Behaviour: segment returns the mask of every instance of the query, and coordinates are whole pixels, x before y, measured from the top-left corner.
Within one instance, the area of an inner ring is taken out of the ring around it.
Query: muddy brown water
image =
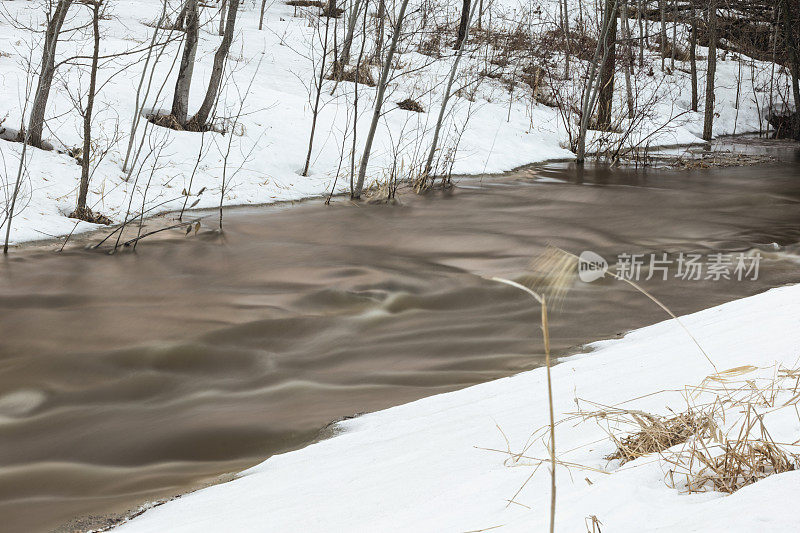
[[[203,229],[195,237],[167,231],[141,243],[135,253],[105,254],[74,248],[58,255],[46,249],[16,251],[0,265],[0,530],[13,532],[49,531],[76,517],[121,512],[145,501],[176,494],[319,438],[330,421],[505,376],[538,366],[542,361],[537,312],[526,296],[483,278],[489,275],[519,276],[549,242],[575,252],[592,250],[613,261],[619,253],[735,252],[761,250],[760,278],[755,281],[646,281],[642,284],[679,314],[694,311],[800,280],[800,157],[795,147],[782,147],[780,164],[683,172],[589,169],[581,173],[564,163],[479,179],[465,179],[451,192],[402,196],[401,205],[353,205],[341,199],[326,207],[316,200],[291,207],[233,209],[227,212],[224,237]],[[609,337],[666,318],[652,302],[613,281],[575,283],[563,304],[551,317],[554,350],[565,355],[587,341]]]

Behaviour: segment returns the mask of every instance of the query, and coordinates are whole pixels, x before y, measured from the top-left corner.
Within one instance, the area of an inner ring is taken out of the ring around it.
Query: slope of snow
[[[539,369],[447,394],[438,395],[340,423],[342,434],[297,451],[272,457],[231,482],[207,488],[152,509],[118,528],[123,533],[241,531],[255,532],[406,531],[424,532],[497,530],[513,532],[546,531],[549,510],[549,475],[546,464],[539,468],[518,495],[514,496],[536,469],[534,458],[547,458],[545,444],[536,438],[525,455],[530,458],[510,467],[504,450],[521,451],[533,432],[548,422],[544,368]],[[585,519],[593,514],[602,522],[602,531],[623,532],[662,531],[742,532],[763,531],[798,531],[800,522],[794,503],[800,495],[800,472],[790,472],[770,477],[729,495],[712,492],[688,495],[665,485],[666,466],[648,455],[621,467],[603,458],[615,448],[597,423],[574,421],[557,425],[558,459],[576,466],[558,468],[557,531],[586,531]],[[552,369],[557,420],[576,410],[576,399],[659,413],[686,408],[679,392],[655,394],[698,384],[713,370],[676,321],[667,321],[634,331],[620,339],[594,343],[592,352],[570,357]],[[776,363],[796,366],[800,350],[800,286],[787,286],[686,316],[682,320],[721,370],[747,365],[761,367],[754,374],[771,374]],[[795,442],[800,432],[799,418],[793,411],[770,428],[778,441]],[[510,297],[526,297],[504,288]]]
[[[233,135],[187,133],[153,127],[145,140],[141,164],[129,179],[122,170],[143,62],[142,52],[101,62],[94,126],[98,149],[107,153],[93,173],[88,205],[117,222],[144,209],[149,215],[180,208],[189,194],[188,204],[203,208],[223,204],[256,204],[347,191],[349,164],[340,165],[341,153],[350,158],[353,83],[325,84],[309,176],[301,176],[309,139],[312,103],[309,88],[319,69],[319,28],[312,28],[307,10],[293,8],[278,0],[268,2],[263,32],[258,30],[258,2],[244,2],[228,67],[230,75],[217,110],[221,125],[235,130]],[[537,161],[572,157],[564,125],[557,111],[533,100],[530,87],[518,83],[512,99],[506,82],[484,77],[473,93],[467,90],[453,98],[443,141],[443,153],[458,146],[452,170],[457,174],[499,172]],[[419,34],[403,41],[370,162],[368,183],[385,178],[392,166],[407,171],[426,153],[453,54],[445,35],[437,61],[419,53]],[[67,154],[31,149],[11,232],[13,243],[93,229],[97,226],[66,218],[76,203],[80,167]],[[41,1],[2,2],[0,29],[0,113],[8,137],[20,126],[27,87],[35,86],[35,68],[40,58],[41,35],[18,26],[38,27],[43,19]],[[682,70],[666,75],[655,65],[653,74],[640,76],[635,91],[653,105],[630,139],[652,145],[696,143],[702,128],[702,113],[690,113],[688,65],[678,63]],[[716,135],[757,131],[763,127],[770,68],[758,62],[739,71],[739,62],[722,59],[718,66]],[[60,66],[48,105],[45,139],[60,151],[81,145],[82,120],[72,101],[85,96],[88,81],[87,68],[72,61]],[[160,11],[161,0],[115,0],[109,3],[109,17],[101,21],[103,54],[142,49],[148,43]],[[213,57],[221,38],[215,32],[219,10],[206,6],[190,101],[190,112],[198,106],[203,97]],[[171,68],[181,43],[175,40],[159,58],[145,110],[169,110],[176,76]],[[0,208],[6,208],[16,178],[21,145],[0,139]],[[515,24],[534,9],[529,1],[497,0],[492,3],[494,28]],[[58,61],[90,53],[90,36],[72,32],[59,43]],[[359,135],[356,152],[358,158],[370,117],[375,88],[360,88]],[[492,66],[483,46],[462,61],[462,71],[476,73]],[[554,0],[542,0],[541,9],[527,18],[534,26],[555,21],[558,5]],[[74,28],[87,22],[89,10],[76,3],[64,28]],[[453,26],[460,0],[432,3]],[[397,109],[397,102],[407,97],[418,98],[427,112],[418,114]],[[418,9],[410,9],[408,29],[419,28]],[[622,108],[624,83],[620,73],[617,81],[618,109]],[[738,75],[742,79],[739,110],[734,108]],[[580,87],[573,66],[573,79],[562,81],[567,86]],[[779,76],[774,90],[786,90],[784,78]],[[231,122],[241,107],[242,117],[233,129]],[[522,67],[511,65],[504,74],[508,76]],[[473,76],[460,78],[459,84],[476,81]],[[368,55],[374,29],[368,28]],[[34,65],[29,76],[24,67],[29,60]],[[228,186],[221,187],[224,166]],[[556,64],[563,60],[556,54],[549,58]],[[655,54],[649,53],[646,61],[656,63]],[[456,134],[467,123],[459,140]]]

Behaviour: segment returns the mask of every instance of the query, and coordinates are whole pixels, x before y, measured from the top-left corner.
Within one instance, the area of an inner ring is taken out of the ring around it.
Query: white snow
[[[326,82],[309,177],[300,176],[307,149],[312,105],[308,87],[317,70],[311,56],[319,58],[318,39],[302,8],[295,17],[293,8],[278,0],[268,2],[263,32],[258,30],[258,2],[244,1],[229,65],[231,79],[222,94],[218,116],[235,116],[247,91],[243,114],[232,137],[227,165],[223,163],[230,136],[180,132],[152,127],[143,152],[152,154],[127,182],[122,168],[130,124],[135,112],[134,100],[142,69],[143,53],[102,62],[94,124],[98,149],[109,151],[95,170],[90,187],[89,206],[120,223],[130,205],[133,214],[145,209],[149,215],[182,207],[184,189],[199,209],[219,204],[222,169],[226,165],[229,184],[222,199],[225,205],[266,203],[327,194],[339,172],[336,192],[348,190],[348,163],[340,167],[340,155],[350,156],[349,111],[353,97],[353,83],[340,83],[332,95],[333,82]],[[453,171],[457,174],[499,172],[537,161],[569,157],[567,133],[556,109],[534,102],[529,86],[517,85],[511,104],[507,86],[498,80],[483,79],[470,102],[463,94],[453,97],[443,146],[444,152],[456,145],[455,131],[470,117],[457,148]],[[419,36],[401,42],[400,72],[395,72],[370,163],[368,182],[385,179],[397,152],[398,168],[408,170],[426,153],[446,74],[454,56],[444,41],[441,60],[418,54]],[[66,218],[75,206],[80,169],[74,159],[62,153],[31,149],[11,232],[13,244],[97,227]],[[0,115],[9,134],[20,126],[27,86],[35,85],[35,68],[40,58],[41,34],[17,27],[20,22],[35,28],[44,20],[40,1],[2,2],[0,29]],[[702,128],[702,113],[689,112],[689,76],[683,71],[665,75],[655,64],[653,76],[639,76],[636,89],[643,101],[653,101],[652,113],[635,128],[630,141],[645,139],[651,145],[696,143]],[[763,63],[742,66],[739,110],[734,109],[739,63],[730,56],[718,66],[716,135],[751,132],[763,129],[771,69]],[[85,96],[88,79],[86,66],[70,64],[60,66],[47,109],[46,140],[59,150],[81,145],[82,125],[71,98]],[[161,0],[112,0],[108,20],[101,20],[103,54],[143,48],[151,37],[151,24],[159,16]],[[190,112],[200,104],[220,36],[216,36],[216,8],[203,8],[204,21],[190,102]],[[160,59],[146,109],[164,110],[170,108],[175,72],[160,91],[158,82],[167,75],[180,43],[172,43]],[[7,208],[20,156],[21,144],[0,139],[0,206]],[[530,1],[497,0],[493,3],[495,27],[513,23],[532,9]],[[90,53],[89,35],[72,33],[59,43],[58,60]],[[361,87],[357,157],[370,119],[374,88]],[[462,62],[463,72],[478,72],[490,66],[482,49]],[[73,28],[87,21],[89,10],[76,2],[64,27]],[[420,99],[427,112],[419,114],[399,110],[395,103],[409,96]],[[556,1],[542,0],[542,10],[529,22],[555,21]],[[433,3],[453,21],[460,0]],[[624,82],[620,73],[617,80],[618,109],[622,108]],[[785,91],[785,77],[776,76],[775,91]],[[203,154],[190,188],[190,179],[202,144]],[[409,29],[417,26],[416,10],[410,9]],[[23,66],[29,61],[34,65],[29,76]],[[646,60],[658,62],[651,53]]]
[[[121,533],[242,531],[253,532],[377,531],[454,532],[479,531],[545,531],[548,523],[550,477],[544,463],[515,498],[516,504],[506,505],[539,464],[530,458],[511,467],[503,450],[521,451],[533,432],[548,424],[545,371],[541,368],[514,376],[425,399],[340,423],[340,435],[294,452],[274,456],[230,482],[201,490],[152,509],[118,528]],[[585,518],[595,514],[605,532],[686,531],[718,532],[797,531],[800,525],[795,503],[800,495],[800,471],[776,474],[727,496],[717,492],[687,494],[665,484],[667,465],[650,455],[620,466],[603,458],[615,448],[596,422],[572,420],[557,425],[558,460],[576,465],[558,468],[557,531],[586,532]],[[699,383],[714,371],[676,321],[670,320],[631,332],[622,339],[597,342],[584,354],[568,358],[552,369],[557,421],[578,409],[574,398],[609,406],[614,405],[656,413],[685,410],[685,400],[676,391]],[[796,369],[800,352],[800,284],[776,289],[681,318],[721,371],[746,365],[759,367],[746,377],[754,380],[773,375],[778,363]],[[789,409],[769,424],[776,442],[796,442],[800,431],[800,415]],[[526,457],[547,459],[545,444],[537,437],[526,452]],[[511,297],[526,297],[505,287]]]

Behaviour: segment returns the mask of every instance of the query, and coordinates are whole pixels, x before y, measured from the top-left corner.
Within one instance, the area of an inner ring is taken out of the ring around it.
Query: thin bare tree
[[[312,114],[312,120],[307,153],[303,170],[302,176],[308,176],[311,160],[314,139],[319,113],[322,88],[325,79],[326,63],[328,52],[328,47],[330,23],[331,17],[325,15],[324,35],[322,40],[321,63],[319,74],[314,83],[315,95],[315,99]]]
[[[717,46],[717,7],[716,0],[708,0],[707,11],[707,22],[709,38],[708,65],[706,75],[706,88],[704,118],[704,125],[702,138],[707,141],[711,140],[713,136],[713,129],[715,98],[715,81]]]
[[[667,48],[666,18],[666,0],[658,0],[658,4],[660,13],[660,33],[659,40],[660,38],[659,50],[661,61],[661,70],[665,71],[665,60]]]
[[[386,90],[394,56],[400,37],[402,31],[402,27],[409,0],[402,0],[398,14],[394,25],[392,39],[386,54],[378,86],[372,119],[365,143],[364,151],[360,163],[358,177],[355,188],[352,194],[353,198],[360,198],[362,193],[368,164],[374,138],[379,120],[382,113],[382,108]]]
[[[434,132],[433,137],[423,173],[422,179],[427,182],[428,178],[433,179],[433,162],[438,146],[441,129],[448,103],[452,95],[452,88],[457,74],[460,61],[463,55],[464,49],[468,39],[472,21],[476,10],[474,5],[468,14],[464,29],[464,33],[460,45],[457,49],[443,94],[442,101],[436,123],[434,127]]]
[[[635,105],[633,92],[632,88],[631,73],[634,63],[632,48],[632,39],[629,21],[628,6],[628,0],[622,0],[621,7],[622,28],[625,48],[624,67],[624,72],[626,87],[626,98],[628,110],[628,117],[632,119],[635,112]]]
[[[792,83],[792,89],[795,108],[794,115],[791,122],[792,126],[792,136],[800,141],[800,60],[795,37],[795,14],[798,6],[792,7],[790,0],[782,0],[782,8],[784,23],[785,44],[791,73]]]
[[[135,106],[126,153],[122,168],[123,172],[127,172],[131,152],[135,141],[136,133],[141,117],[142,91],[152,56],[153,51],[155,48],[159,32],[166,19],[167,15],[168,0],[162,0],[162,10],[158,21],[153,30],[153,34],[145,57],[145,61],[137,88],[135,100]],[[162,46],[159,55],[165,50]],[[147,95],[145,94],[145,100]]]
[[[91,218],[91,212],[86,205],[90,175],[90,165],[92,158],[92,130],[91,126],[97,82],[98,61],[100,48],[100,33],[99,24],[102,4],[102,0],[81,0],[92,8],[92,21],[93,49],[90,70],[90,80],[87,98],[87,103],[83,115],[83,150],[81,164],[81,176],[79,188],[79,192],[76,209],[71,216],[81,219]]]
[[[698,27],[694,2],[690,2],[690,15],[691,31],[689,47],[689,53],[691,77],[691,110],[695,112],[698,110],[698,83],[697,60],[697,35]]]

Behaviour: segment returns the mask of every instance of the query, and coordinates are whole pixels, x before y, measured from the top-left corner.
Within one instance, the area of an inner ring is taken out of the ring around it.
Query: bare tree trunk
[[[218,31],[219,36],[224,36],[225,31],[225,27],[226,13],[228,5],[228,0],[221,0],[220,11],[220,17]]]
[[[194,0],[185,0],[181,8],[181,10],[178,14],[175,22],[172,28],[179,31],[184,31],[185,28],[187,15],[190,8],[190,3]]]
[[[55,71],[54,58],[60,32],[72,0],[59,0],[56,8],[48,21],[45,36],[39,78],[30,115],[27,135],[20,132],[20,140],[26,137],[29,144],[41,148],[46,108]]]
[[[563,29],[565,37],[565,75],[564,73],[565,79],[569,78],[571,54],[571,41],[569,17],[568,5],[567,0],[563,0],[563,10],[564,16],[563,25]]]
[[[617,9],[618,0],[605,0],[605,12],[604,16],[609,22],[607,31],[602,41],[604,49],[603,54],[604,59],[600,73],[600,89],[598,107],[597,128],[601,130],[607,130],[611,128],[614,87],[614,81],[616,65]]]
[[[634,62],[632,47],[630,26],[629,22],[628,5],[628,0],[622,0],[621,11],[621,15],[623,27],[623,37],[625,40],[625,50],[624,71],[626,87],[626,98],[628,110],[628,118],[632,120],[635,112],[635,105],[632,87],[631,72]]]
[[[666,0],[658,0],[660,13],[660,41],[659,48],[661,59],[661,70],[665,71],[665,62],[667,42],[666,23],[666,9],[665,4]]]
[[[456,40],[453,47],[456,50],[460,49],[465,38],[467,30],[467,27],[470,15],[470,0],[462,0],[462,8],[460,20],[458,28]]]
[[[384,36],[384,31],[386,12],[386,0],[378,0],[378,8],[376,16],[376,34],[375,53],[374,57],[379,63],[382,58],[382,52]]]
[[[354,81],[353,117],[352,140],[349,167],[349,184],[351,197],[354,197],[355,166],[358,134],[359,98],[359,78],[361,71],[361,66],[364,59],[366,44],[367,11],[365,8],[364,13],[362,27],[362,39],[356,66]],[[385,8],[385,4],[384,0],[380,0],[381,7]],[[383,23],[383,19],[381,19],[381,26]]]
[[[318,78],[316,81],[316,94],[312,117],[312,121],[307,153],[303,172],[301,176],[308,176],[311,160],[314,139],[319,109],[320,101],[326,66],[326,61],[328,50],[328,41],[330,22],[330,17],[326,17],[325,29],[322,53],[321,65]]]
[[[215,55],[210,79],[205,97],[198,112],[190,121],[193,126],[197,128],[202,128],[206,126],[212,110],[216,102],[220,88],[226,60],[233,40],[238,9],[240,0],[230,0],[226,24],[225,33],[218,49]]]
[[[674,71],[675,67],[675,58],[677,46],[677,37],[678,15],[678,9],[677,0],[673,0],[673,26],[672,43],[671,52],[670,69]]]
[[[86,108],[84,114],[83,137],[82,169],[76,213],[77,218],[84,218],[80,215],[86,214],[86,203],[88,192],[90,173],[91,151],[91,123],[95,97],[100,44],[99,20],[100,16],[101,0],[95,0],[92,9],[92,24],[94,43],[90,75],[90,81]]]
[[[584,165],[586,152],[586,137],[593,109],[597,101],[597,95],[600,89],[599,77],[597,75],[598,64],[604,64],[607,58],[608,48],[603,46],[603,42],[607,37],[611,22],[608,18],[604,16],[600,26],[600,32],[595,51],[594,58],[590,66],[588,78],[582,92],[580,118],[580,126],[577,143],[576,156],[576,163],[580,166]],[[618,4],[618,0],[614,0],[613,11],[616,11]]]
[[[259,22],[259,26],[258,29],[261,30],[263,29],[263,22],[267,0],[262,0],[261,3]]]
[[[698,86],[697,63],[696,51],[697,45],[697,24],[695,7],[692,2],[690,11],[691,25],[690,47],[689,52],[690,58],[691,80],[691,110],[695,112],[698,110]]]
[[[642,12],[644,8],[644,0],[638,0],[637,11],[637,21],[639,32],[639,46],[640,44],[639,52],[639,66],[640,68],[644,66],[644,51],[647,44],[647,36],[645,31]]]
[[[781,10],[779,6],[774,6],[774,10],[772,38],[771,63],[770,81],[769,94],[768,113],[773,113],[774,105],[774,91],[777,49],[778,36],[780,31],[780,20]]]
[[[334,65],[335,73],[337,79],[340,79],[346,65],[349,63],[353,38],[356,24],[363,0],[352,0],[351,8],[349,14],[347,29],[341,52]]]
[[[707,141],[711,140],[713,136],[713,128],[715,97],[714,90],[715,82],[716,60],[717,34],[717,29],[716,10],[717,12],[716,0],[708,0],[708,19],[709,45],[706,90],[704,124],[703,134],[702,138]]]
[[[382,106],[384,99],[394,54],[401,34],[403,21],[409,0],[402,0],[393,30],[393,34],[385,60],[378,85],[378,89],[372,118],[359,168],[359,175],[353,195],[354,198],[360,198],[362,192],[373,141],[382,110]]]
[[[426,183],[428,178],[432,178],[433,166],[433,161],[438,147],[438,143],[442,125],[447,105],[452,94],[452,88],[458,69],[459,63],[463,54],[463,50],[468,39],[471,24],[475,10],[474,6],[468,14],[467,22],[464,28],[464,34],[461,44],[456,53],[449,75],[447,84],[445,88],[440,109],[434,131],[434,135],[424,171],[423,178]]]
[[[791,122],[792,126],[792,136],[796,139],[800,140],[800,58],[798,58],[798,52],[794,34],[794,25],[795,23],[793,14],[796,7],[792,8],[790,0],[782,0],[782,9],[784,17],[784,29],[787,53],[789,59],[792,81],[792,88],[795,107],[795,112]]]
[[[193,71],[199,36],[199,23],[198,0],[187,0],[186,26],[183,53],[177,79],[171,112],[176,121],[182,125],[187,122],[189,94],[192,80]]]

